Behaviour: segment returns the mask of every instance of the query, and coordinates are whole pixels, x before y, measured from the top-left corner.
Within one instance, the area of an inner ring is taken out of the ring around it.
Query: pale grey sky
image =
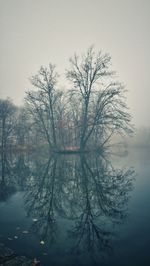
[[[76,52],[80,54],[85,51],[91,44],[95,44],[95,49],[110,53],[114,70],[118,72],[118,80],[124,82],[128,91],[128,103],[133,117],[133,121],[137,126],[141,125],[150,126],[150,103],[149,105],[150,97],[150,0],[0,0],[0,97],[4,98],[8,96],[12,98],[15,103],[20,105],[25,95],[25,90],[31,87],[28,78],[33,74],[35,74],[41,65],[46,65],[50,62],[56,64],[59,72],[63,75],[68,65],[68,58]]]

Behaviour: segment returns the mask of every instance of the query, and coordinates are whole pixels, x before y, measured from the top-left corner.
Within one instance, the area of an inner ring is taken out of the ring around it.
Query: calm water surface
[[[39,154],[6,154],[0,186],[0,242],[13,249],[16,253],[40,260],[44,266],[67,265],[112,265],[124,266],[150,265],[149,245],[150,239],[150,150],[142,149],[131,149],[128,154],[122,154],[114,155],[108,154],[101,156],[92,154],[84,156],[74,155],[49,156],[43,152]]]

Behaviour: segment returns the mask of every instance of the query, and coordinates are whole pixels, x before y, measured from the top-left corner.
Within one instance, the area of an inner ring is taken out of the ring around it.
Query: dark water
[[[18,254],[25,255],[31,258],[36,258],[40,260],[44,266],[67,265],[112,265],[124,266],[150,265],[149,245],[150,237],[150,151],[143,149],[135,149],[130,151],[126,156],[106,154],[102,156],[91,154],[85,156],[73,155],[49,156],[43,152],[36,154],[6,154],[1,181],[0,190],[0,242],[11,248]]]

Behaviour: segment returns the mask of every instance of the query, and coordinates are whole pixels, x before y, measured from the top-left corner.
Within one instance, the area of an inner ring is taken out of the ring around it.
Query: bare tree
[[[58,105],[57,103],[59,98],[61,97],[62,93],[56,90],[57,79],[58,75],[56,71],[55,70],[55,66],[51,64],[50,63],[48,68],[41,67],[37,75],[36,75],[31,78],[31,82],[33,86],[38,90],[34,91],[28,91],[27,94],[26,101],[28,105],[28,108],[30,112],[34,118],[35,122],[39,125],[42,131],[43,131],[48,142],[50,147],[56,147],[57,145],[56,128],[56,114],[57,110],[56,109]]]
[[[57,84],[58,75],[55,70],[55,66],[50,63],[48,68],[41,67],[37,75],[33,76],[31,79],[31,83],[37,89],[32,91],[28,91],[26,99],[29,111],[33,118],[37,128],[45,137],[49,145],[50,149],[60,151],[61,149],[70,150],[71,148],[82,151],[88,148],[102,146],[106,143],[115,132],[123,133],[133,131],[130,122],[131,118],[124,97],[125,91],[124,87],[120,82],[114,81],[114,73],[110,68],[111,57],[107,54],[102,54],[101,52],[95,53],[93,47],[90,47],[85,55],[84,54],[81,58],[76,55],[70,59],[70,68],[66,74],[67,79],[73,84],[73,87],[65,93],[58,89]]]
[[[15,118],[16,109],[17,109],[13,103],[8,99],[4,100],[0,99],[0,125],[1,131],[0,135],[1,137],[1,148],[3,151],[6,147],[6,144],[8,144],[8,141],[11,136],[14,129],[16,119]]]
[[[127,107],[125,103],[124,94],[124,88],[121,83],[115,82],[112,79],[114,72],[109,71],[111,57],[107,54],[103,55],[100,51],[97,55],[94,51],[92,46],[87,52],[81,59],[75,54],[73,58],[70,59],[70,68],[67,72],[67,79],[73,83],[73,89],[70,90],[70,98],[73,102],[75,98],[78,99],[78,107],[80,111],[80,117],[78,121],[79,126],[80,144],[80,149],[84,149],[89,142],[90,138],[94,138],[94,135],[97,134],[99,139],[103,140],[103,143],[116,131],[122,132],[131,130],[129,123],[130,121],[130,116],[127,111]]]
[[[31,126],[33,123],[33,122],[30,118],[25,107],[25,106],[18,109],[17,119],[15,127],[14,133],[16,136],[16,145],[19,145],[19,147],[23,147],[28,146],[29,148],[29,140],[30,136]]]

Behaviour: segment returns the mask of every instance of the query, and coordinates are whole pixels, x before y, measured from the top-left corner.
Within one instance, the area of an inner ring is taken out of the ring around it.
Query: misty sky
[[[8,96],[13,99],[15,104],[20,105],[25,95],[25,91],[31,87],[29,80],[30,75],[36,74],[41,65],[48,65],[49,62],[56,64],[59,72],[63,76],[68,65],[68,58],[76,52],[79,54],[87,50],[87,48],[93,44],[95,45],[95,49],[110,53],[112,59],[113,69],[117,71],[118,75],[118,80],[126,84],[128,101],[128,105],[133,116],[133,122],[138,126],[150,126],[150,22],[150,0],[50,0],[0,0],[0,97],[4,98]]]

